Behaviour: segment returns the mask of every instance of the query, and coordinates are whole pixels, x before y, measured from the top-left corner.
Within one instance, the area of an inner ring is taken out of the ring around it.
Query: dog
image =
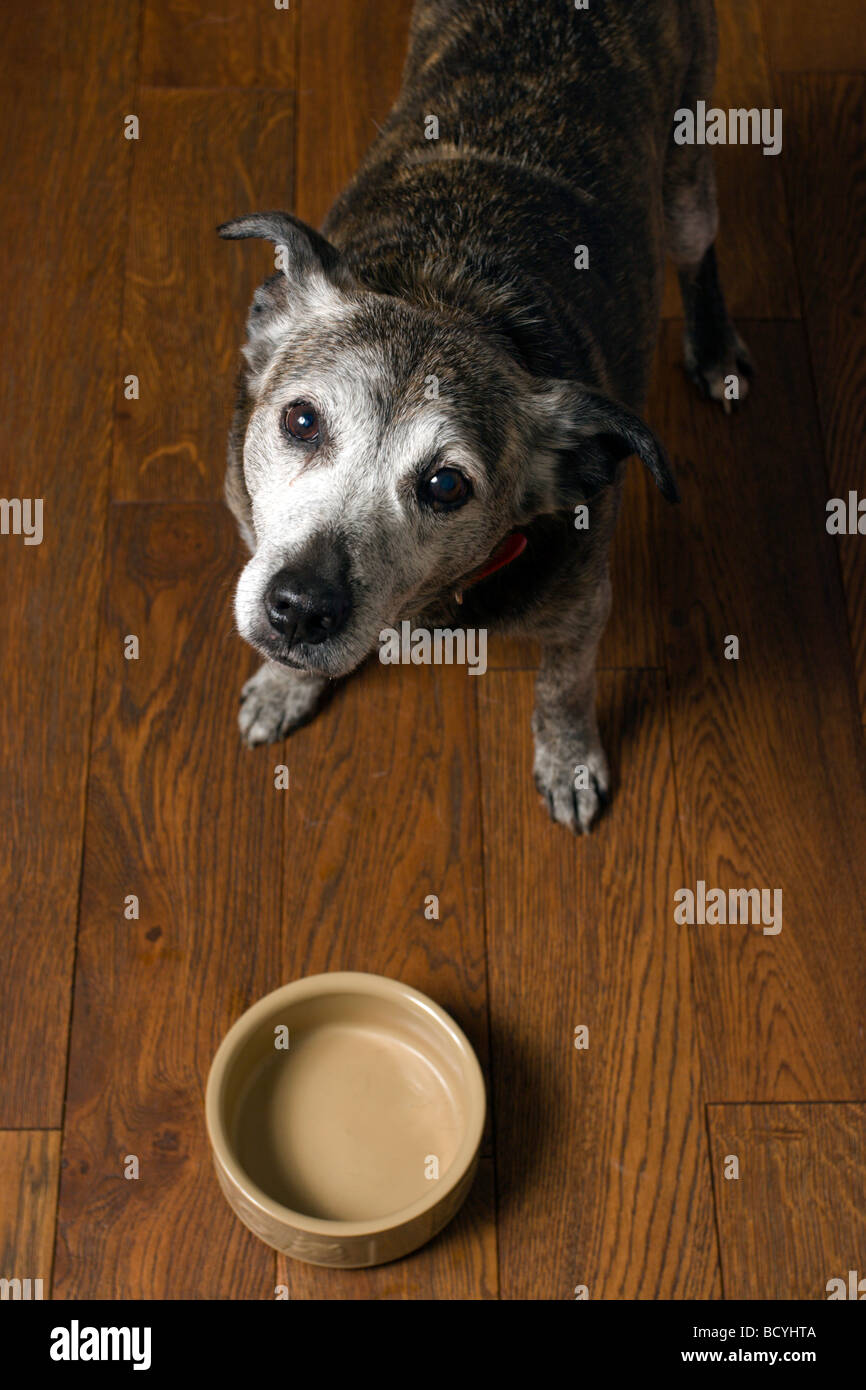
[[[226,498],[251,553],[234,597],[238,630],[266,661],[243,689],[239,728],[249,745],[281,739],[314,716],[331,684],[356,669],[374,649],[381,630],[403,620],[427,627],[480,628],[533,637],[542,644],[533,717],[535,781],[555,821],[579,833],[588,831],[609,797],[610,777],[596,719],[596,651],[610,608],[609,552],[627,459],[637,455],[669,502],[679,495],[664,449],[640,417],[659,320],[665,254],[677,265],[684,305],[686,370],[707,396],[723,402],[732,375],[744,397],[752,365],[725,307],[716,264],[717,205],[710,150],[674,141],[674,111],[711,98],[717,52],[712,0],[610,0],[581,9],[565,0],[495,5],[491,0],[419,0],[414,9],[401,92],[378,138],[318,232],[284,211],[240,217],[218,228],[224,238],[262,237],[276,244],[275,270],[252,299],[229,444]]]

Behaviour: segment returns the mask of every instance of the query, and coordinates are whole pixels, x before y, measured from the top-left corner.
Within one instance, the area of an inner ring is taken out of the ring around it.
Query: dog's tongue
[[[513,532],[504,539],[484,565],[464,582],[464,588],[472,585],[487,577],[503,567],[518,557],[527,546],[527,538],[522,532]]]

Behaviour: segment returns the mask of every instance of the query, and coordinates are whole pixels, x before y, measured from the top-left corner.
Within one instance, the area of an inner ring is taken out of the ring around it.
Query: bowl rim
[[[211,1064],[205,1090],[205,1122],[213,1155],[245,1198],[266,1215],[302,1233],[334,1239],[380,1235],[401,1228],[438,1207],[465,1177],[478,1157],[486,1116],[486,1089],[478,1057],[465,1034],[451,1016],[424,993],[393,977],[366,972],[338,971],[305,976],[268,992],[241,1014],[222,1039]],[[352,1221],[315,1217],[281,1204],[258,1186],[237,1161],[222,1116],[222,1098],[230,1062],[241,1044],[254,1033],[264,1017],[282,1005],[317,996],[353,993],[411,1003],[434,1019],[464,1061],[467,1084],[466,1124],[462,1140],[444,1178],[431,1186],[430,1193],[407,1206],[374,1220]]]

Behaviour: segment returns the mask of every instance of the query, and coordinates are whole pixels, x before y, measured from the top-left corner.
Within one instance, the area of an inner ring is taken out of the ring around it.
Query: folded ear
[[[218,226],[219,236],[228,239],[262,238],[275,243],[277,250],[274,260],[276,272],[255,291],[247,322],[248,340],[243,353],[252,371],[257,372],[264,367],[289,324],[289,316],[303,306],[304,292],[316,285],[320,299],[322,290],[336,294],[339,290],[351,286],[351,277],[340,252],[318,232],[290,214],[273,210],[238,218]]]
[[[664,449],[650,429],[634,411],[610,398],[572,381],[547,381],[540,395],[541,414],[547,439],[556,457],[553,486],[557,507],[568,507],[613,482],[620,462],[634,453],[645,464],[665,498],[673,503],[679,501],[679,493]]]
[[[271,211],[239,217],[217,227],[218,235],[227,239],[241,239],[256,237],[272,241],[280,248],[274,264],[290,279],[300,279],[313,271],[339,275],[342,263],[341,254],[326,238],[293,215],[280,211]]]

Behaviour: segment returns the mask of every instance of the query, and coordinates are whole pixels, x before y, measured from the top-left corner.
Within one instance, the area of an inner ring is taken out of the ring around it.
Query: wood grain
[[[863,464],[866,409],[866,328],[862,311],[866,298],[866,252],[862,233],[866,219],[864,127],[866,123],[866,78],[787,77],[780,83],[788,120],[790,158],[787,169],[794,237],[813,372],[827,452],[828,498],[866,497],[866,471]],[[834,537],[842,567],[862,717],[866,721],[866,538],[861,534]]]
[[[350,680],[313,724],[293,736],[286,747],[292,790],[285,802],[282,980],[329,970],[361,970],[393,976],[426,992],[456,1018],[486,1065],[488,1037],[480,815],[473,698],[476,681],[465,668],[391,667],[372,662]],[[399,1270],[369,1271],[357,1285],[372,1297],[456,1298],[496,1295],[496,1274],[490,1174],[486,1174],[453,1236],[444,1237]],[[346,1297],[351,1280],[342,1272],[290,1264],[286,1278],[294,1297]],[[424,915],[431,894],[437,899],[436,918]],[[263,751],[256,759],[273,761],[273,753]]]
[[[663,513],[659,564],[686,886],[782,890],[783,926],[779,935],[764,935],[760,925],[686,927],[693,941],[701,1023],[703,1074],[708,1100],[856,1099],[866,1093],[866,1059],[860,1037],[866,970],[859,937],[866,894],[866,771],[835,547],[824,526],[825,480],[802,326],[748,324],[742,329],[760,367],[753,397],[731,418],[702,401],[673,369],[678,350],[676,329],[668,327],[664,346],[671,370],[659,373],[653,413],[672,442],[684,500],[676,514]],[[726,636],[739,637],[739,661],[724,658]]]
[[[280,877],[283,805],[272,774],[278,751],[256,760],[242,748],[235,724],[239,685],[248,662],[232,630],[228,591],[237,556],[230,517],[218,505],[153,506],[135,504],[111,507],[105,609],[101,631],[59,1211],[55,1296],[62,1298],[272,1298],[275,1257],[235,1220],[215,1183],[204,1126],[203,1092],[210,1061],[224,1032],[246,1007],[280,982]],[[124,659],[125,638],[139,637],[139,659]],[[123,1176],[127,1155],[139,1157],[140,1178]],[[139,898],[139,919],[124,916],[128,894]]]
[[[457,1018],[482,1056],[487,1048],[482,885],[477,869],[481,844],[473,702],[475,679],[465,667],[385,666],[372,662],[340,689],[316,721],[292,737],[287,746],[293,791],[285,801],[287,855],[284,871],[284,944],[281,968],[286,978],[327,970],[367,970],[395,976],[429,993]],[[429,894],[438,897],[438,920],[425,917],[425,902]],[[254,753],[256,761],[271,760],[269,750]]]
[[[2,204],[2,321],[0,325],[0,452],[4,498],[43,499],[43,543],[25,546],[22,535],[0,536],[0,640],[4,677],[0,716],[0,820],[3,826],[0,1004],[0,1126],[58,1127],[61,1122],[103,533],[119,323],[125,202],[131,150],[121,131],[135,63],[136,6],[44,0],[18,8],[4,19],[4,79],[0,86],[0,146],[6,191]]]
[[[762,0],[763,23],[770,61],[776,71],[812,71],[862,72],[866,67],[866,28],[863,23],[863,12],[858,0],[823,0],[819,6],[808,0],[787,0],[781,5],[774,0]]]
[[[800,311],[783,177],[785,113],[783,120],[783,145],[780,155],[765,157],[760,146],[718,146],[713,151],[717,180],[720,221],[717,245],[722,282],[732,315],[753,318],[798,318]],[[760,0],[731,0],[717,5],[719,48],[716,85],[711,103],[726,110],[739,107],[764,109],[778,106],[766,54],[761,21]],[[669,265],[664,302],[664,317],[678,318],[683,314],[675,274]]]
[[[687,936],[672,921],[672,895],[681,873],[663,678],[653,673],[606,674],[600,682],[604,732],[620,785],[612,817],[584,842],[551,825],[530,778],[532,685],[526,673],[490,673],[479,695],[500,1249],[501,1295],[505,1298],[574,1298],[575,1286],[585,1285],[591,1299],[704,1298],[719,1295]],[[589,1048],[576,1050],[573,1033],[579,1024],[589,1027]]]
[[[0,1132],[0,1279],[42,1280],[42,1296],[47,1299],[50,1295],[60,1151],[60,1132],[51,1130]],[[36,1285],[31,1281],[31,1296],[36,1297]]]
[[[298,0],[290,0],[286,8],[277,8],[273,0],[253,4],[240,0],[145,0],[142,35],[141,79],[143,83],[166,87],[263,88],[291,89],[294,81],[294,64],[298,18]]]
[[[273,270],[272,248],[261,242],[235,243],[220,240],[215,227],[230,218],[266,208],[291,206],[293,101],[291,94],[172,92],[151,90],[142,91],[138,102],[141,127],[133,174],[122,344],[123,367],[118,385],[117,447],[112,468],[112,494],[119,500],[215,499],[221,496],[225,467],[226,443],[245,322],[254,288]],[[139,400],[125,400],[124,379],[131,373],[139,377]]]
[[[725,1295],[727,1299],[800,1300],[827,1299],[829,1280],[841,1277],[848,1286],[850,1270],[858,1271],[858,1280],[866,1275],[866,1104],[770,1104],[709,1106],[708,1119]],[[731,1155],[738,1159],[739,1178],[725,1178]]]
[[[326,3],[301,4],[298,69],[296,214],[317,227],[345,183],[350,179],[397,96],[407,42],[411,4],[406,0],[330,0]]]

